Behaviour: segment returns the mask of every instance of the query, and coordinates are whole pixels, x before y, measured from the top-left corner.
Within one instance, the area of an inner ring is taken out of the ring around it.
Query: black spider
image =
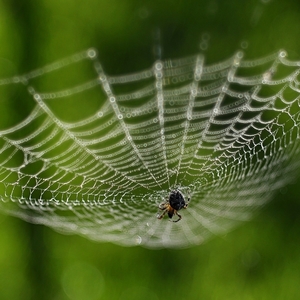
[[[175,220],[171,220],[174,222],[178,222],[182,218],[180,214],[178,214],[178,211],[183,208],[187,208],[190,198],[187,199],[187,203],[184,198],[184,197],[180,191],[176,190],[175,190],[170,193],[170,194],[168,199],[159,205],[159,209],[163,210],[162,214],[158,216],[158,219],[162,219],[167,212],[170,219],[175,215],[179,216],[178,217],[178,219],[174,221]]]

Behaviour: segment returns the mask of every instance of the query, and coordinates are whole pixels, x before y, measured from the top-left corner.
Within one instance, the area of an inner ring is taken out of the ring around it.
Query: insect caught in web
[[[178,220],[172,220],[173,222],[177,222],[181,220],[181,215],[177,212],[183,208],[187,208],[190,198],[187,199],[187,203],[184,198],[184,197],[180,191],[176,190],[175,190],[173,191],[172,191],[167,199],[159,205],[159,209],[163,211],[162,214],[158,215],[157,219],[162,219],[167,212],[167,214],[171,220],[174,215],[178,216]]]

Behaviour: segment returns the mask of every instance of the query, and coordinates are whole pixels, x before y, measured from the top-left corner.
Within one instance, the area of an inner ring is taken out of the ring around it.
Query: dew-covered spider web
[[[0,207],[2,211],[33,223],[42,224],[64,233],[78,234],[97,241],[107,241],[123,245],[143,245],[147,247],[184,247],[203,242],[212,236],[225,233],[235,225],[250,218],[256,210],[270,200],[276,191],[288,183],[296,176],[299,165],[299,131],[300,117],[299,100],[300,84],[299,80],[300,62],[288,61],[286,52],[282,51],[256,60],[248,60],[241,51],[225,61],[213,64],[206,64],[204,56],[198,55],[174,60],[158,61],[146,70],[122,76],[110,75],[102,68],[94,48],[23,75],[0,80],[1,95],[22,112],[14,117],[16,123],[2,121],[0,131]],[[178,223],[170,222],[167,216],[158,221],[158,205],[166,199],[171,190],[179,189],[186,199],[191,198],[188,208],[180,211],[182,218]]]

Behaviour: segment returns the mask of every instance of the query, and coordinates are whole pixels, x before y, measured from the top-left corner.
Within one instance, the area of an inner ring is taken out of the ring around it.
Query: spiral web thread
[[[169,247],[185,247],[201,243],[211,236],[225,233],[235,225],[250,218],[255,210],[270,200],[276,191],[291,181],[297,175],[299,144],[299,62],[289,61],[284,51],[255,60],[245,60],[241,52],[222,62],[206,66],[203,55],[198,55],[175,60],[157,61],[152,68],[132,74],[121,76],[110,76],[105,73],[98,59],[96,50],[90,49],[24,75],[0,80],[2,92],[20,90],[19,94],[9,100],[18,103],[20,97],[32,107],[31,111],[17,123],[0,131],[0,210],[33,223],[43,224],[63,233],[74,233],[99,241],[108,241],[123,245],[141,245],[152,248]],[[170,222],[166,216],[161,220],[157,220],[158,206],[175,189],[179,189],[185,197],[191,198],[188,209],[180,211],[183,219],[177,223]]]

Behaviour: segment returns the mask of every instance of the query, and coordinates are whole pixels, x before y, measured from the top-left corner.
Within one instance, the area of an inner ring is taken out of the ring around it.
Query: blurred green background
[[[217,237],[200,246],[181,250],[149,250],[137,247],[126,248],[110,244],[98,244],[77,236],[62,235],[42,226],[32,225],[8,216],[0,215],[0,299],[226,299],[296,299],[299,291],[300,261],[299,180],[277,193],[273,202],[266,206],[253,220],[222,237]],[[200,1],[188,0],[184,1],[92,0],[88,1],[30,0],[25,1],[7,0],[0,3],[0,74],[1,78],[23,73],[91,47],[98,48],[100,61],[108,74],[121,74],[149,68],[157,58],[178,58],[201,52],[205,54],[207,63],[212,63],[232,56],[238,49],[245,49],[245,58],[256,58],[283,49],[287,50],[290,59],[300,59],[300,3],[292,0],[284,1],[273,0],[255,1]],[[12,112],[19,107],[9,96],[0,99],[1,106],[7,109],[1,112],[2,118],[7,118],[9,123]],[[161,56],[155,50],[159,45],[162,49]]]

